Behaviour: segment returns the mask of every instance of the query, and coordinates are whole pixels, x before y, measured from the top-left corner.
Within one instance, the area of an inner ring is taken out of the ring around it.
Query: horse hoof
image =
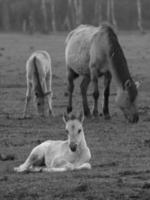
[[[22,118],[17,118],[20,120],[27,120],[32,118],[32,117],[28,115],[29,116],[25,115],[27,116],[23,116]]]
[[[91,113],[89,112],[85,112],[84,114],[86,118],[91,118]]]
[[[106,120],[110,120],[111,118],[112,117],[108,114],[105,114],[105,115],[102,113],[100,113],[99,116],[102,117],[104,116],[105,121]]]
[[[64,93],[65,98],[66,97],[70,96],[69,95],[67,91]]]
[[[106,120],[110,120],[111,118],[112,117],[108,114],[106,115],[104,115],[104,119]]]
[[[98,111],[93,111],[92,114],[94,117],[98,117]]]
[[[48,112],[49,116],[50,117],[52,117],[50,116],[55,117],[55,115],[52,110],[49,110],[49,114]]]
[[[67,107],[67,113],[73,112],[72,111],[72,107]]]

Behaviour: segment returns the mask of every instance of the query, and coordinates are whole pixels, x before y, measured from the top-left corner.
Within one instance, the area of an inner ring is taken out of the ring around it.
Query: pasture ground
[[[36,35],[32,36],[15,34],[0,34],[0,155],[15,155],[14,159],[6,160],[0,159],[0,200],[58,200],[62,199],[69,200],[150,200],[150,101],[150,34],[141,35],[138,33],[119,33],[119,38],[125,52],[128,62],[130,70],[135,80],[141,80],[142,84],[139,90],[139,106],[140,120],[138,124],[133,125],[126,122],[122,114],[115,104],[115,84],[113,83],[111,88],[110,105],[110,110],[112,118],[107,122],[101,117],[94,119],[85,119],[84,124],[86,139],[92,153],[91,163],[93,169],[89,171],[85,170],[62,173],[38,173],[18,174],[13,171],[13,167],[17,166],[24,161],[33,147],[38,144],[48,139],[66,139],[64,128],[64,124],[62,120],[62,113],[66,110],[67,99],[64,95],[66,87],[65,62],[64,53],[64,41],[67,34],[45,35]],[[26,86],[25,73],[25,62],[31,53],[38,49],[45,49],[51,54],[53,66],[53,89],[54,93],[53,106],[56,118],[38,119],[33,108],[33,119],[23,120],[19,120],[22,114],[25,97]],[[80,79],[76,80],[76,86],[74,94],[74,106],[75,110],[81,110],[81,99],[79,87]],[[88,95],[90,107],[92,107],[92,91],[89,87]],[[102,94],[102,88],[103,82],[101,80],[99,84]],[[101,102],[98,107],[101,108]]]

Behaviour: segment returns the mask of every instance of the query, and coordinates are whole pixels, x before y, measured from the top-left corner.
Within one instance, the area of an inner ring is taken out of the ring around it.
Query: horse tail
[[[34,56],[33,61],[35,76],[35,77],[37,84],[35,84],[35,88],[36,86],[35,91],[35,92],[38,98],[39,97],[43,97],[44,95],[42,87],[40,80],[38,69],[37,64],[37,60],[36,56]]]

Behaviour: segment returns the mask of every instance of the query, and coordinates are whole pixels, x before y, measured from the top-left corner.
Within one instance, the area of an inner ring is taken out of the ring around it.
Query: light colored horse
[[[40,116],[44,116],[45,114],[46,106],[46,100],[48,101],[49,109],[49,114],[52,114],[52,90],[51,86],[52,78],[51,59],[49,54],[45,51],[36,51],[31,55],[27,61],[26,66],[26,73],[27,85],[26,98],[24,112],[23,117],[26,119],[30,101],[31,100],[32,92],[34,93],[35,101],[37,108],[38,112]]]
[[[36,172],[40,171],[55,172],[60,172],[69,170],[86,169],[91,169],[91,165],[88,163],[91,157],[91,154],[86,142],[83,129],[82,123],[84,118],[83,114],[80,114],[77,118],[73,115],[69,116],[66,113],[63,117],[63,119],[66,125],[66,131],[68,138],[68,139],[64,141],[60,140],[55,141],[53,140],[49,140],[42,143],[34,148],[24,163],[18,167],[13,168],[17,172],[32,171]],[[44,164],[45,166],[42,165]]]
[[[98,116],[98,99],[99,97],[98,80],[99,77],[104,76],[104,82],[103,105],[103,113],[106,119],[110,117],[109,112],[109,103],[110,85],[112,77],[115,79],[117,86],[117,93],[116,102],[125,115],[129,122],[137,122],[139,118],[138,111],[136,104],[137,94],[138,94],[136,85],[131,76],[129,72],[127,62],[122,49],[120,45],[117,37],[112,28],[108,24],[104,24],[99,27],[90,26],[86,25],[81,25],[69,33],[66,39],[66,48],[65,52],[67,71],[68,86],[68,90],[69,100],[67,110],[68,113],[72,111],[72,95],[74,88],[74,81],[79,75],[84,76],[80,86],[82,96],[84,113],[86,116],[90,115],[90,111],[88,106],[87,95],[87,91],[90,81],[92,81],[94,91],[93,94],[94,102],[93,115]]]

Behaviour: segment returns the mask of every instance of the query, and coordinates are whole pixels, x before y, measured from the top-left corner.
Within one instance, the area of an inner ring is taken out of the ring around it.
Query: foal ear
[[[125,89],[129,89],[131,86],[131,80],[128,79],[124,84]]]
[[[63,116],[63,120],[65,124],[69,119],[69,117],[67,113],[64,113]]]
[[[78,119],[82,124],[84,120],[84,115],[82,111],[81,111],[79,115],[78,114]]]

